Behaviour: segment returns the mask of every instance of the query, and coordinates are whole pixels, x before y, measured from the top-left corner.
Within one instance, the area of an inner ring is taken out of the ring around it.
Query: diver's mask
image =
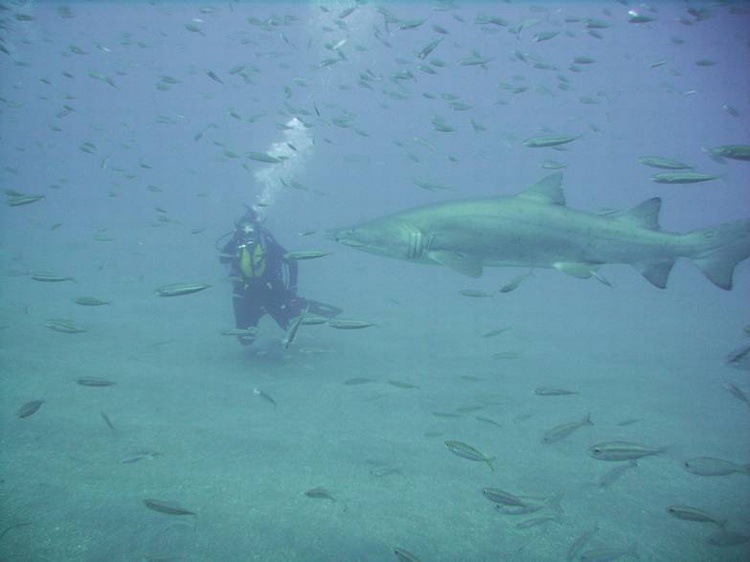
[[[249,222],[245,222],[238,225],[237,232],[237,236],[240,242],[240,248],[248,246],[252,247],[258,242],[259,234],[259,229],[258,225]]]

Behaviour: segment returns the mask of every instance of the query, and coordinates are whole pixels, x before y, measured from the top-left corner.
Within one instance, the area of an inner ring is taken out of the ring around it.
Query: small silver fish
[[[704,182],[719,179],[721,176],[706,174],[698,172],[680,171],[674,172],[666,172],[652,175],[651,180],[657,183],[668,184],[687,184]]]
[[[172,515],[196,515],[196,513],[185,508],[178,504],[171,502],[153,499],[144,499],[143,502],[146,507],[155,511]]]
[[[36,413],[41,407],[45,400],[36,400],[30,401],[21,406],[17,412],[17,416],[20,418],[25,418],[30,416]]]
[[[158,295],[162,297],[169,297],[186,295],[205,290],[211,286],[208,284],[184,282],[186,283],[177,283],[160,286],[156,290]]]
[[[614,441],[597,444],[589,448],[589,454],[593,457],[599,460],[610,461],[618,461],[636,459],[646,456],[655,455],[662,452],[663,448],[651,448],[636,443],[619,441]]]
[[[536,395],[543,396],[551,396],[574,395],[579,393],[576,391],[571,391],[566,389],[554,387],[537,387],[534,392]]]
[[[253,388],[253,393],[271,404],[276,408],[277,404],[275,400],[269,395],[261,390],[257,388]]]
[[[563,145],[577,140],[581,136],[557,135],[544,135],[526,139],[523,143],[524,146],[532,148],[547,147],[554,147]]]
[[[685,469],[690,473],[702,476],[723,476],[735,473],[743,473],[750,474],[750,464],[742,465],[726,460],[710,457],[696,457],[686,460],[684,464]]]
[[[327,499],[333,502],[337,501],[333,495],[325,488],[320,486],[308,490],[304,492],[304,495],[312,498]]]
[[[547,444],[554,443],[563,439],[581,427],[588,425],[594,425],[588,413],[581,421],[565,423],[552,428],[545,432],[542,438],[542,443]]]
[[[713,523],[723,528],[726,524],[726,520],[721,520],[709,513],[703,510],[689,506],[681,505],[674,505],[667,508],[668,513],[677,518],[690,521],[701,522],[708,522]]]
[[[298,261],[315,259],[330,255],[330,252],[327,252],[311,250],[309,251],[295,251],[287,252],[284,256],[285,259]]]
[[[473,461],[485,462],[494,473],[494,467],[492,463],[497,457],[487,457],[474,448],[460,441],[445,441],[444,443],[450,452],[460,457]]]

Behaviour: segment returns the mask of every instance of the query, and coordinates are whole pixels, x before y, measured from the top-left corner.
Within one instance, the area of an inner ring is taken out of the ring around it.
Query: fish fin
[[[557,270],[577,278],[586,279],[590,278],[595,275],[599,266],[595,264],[561,262],[557,262],[552,265]]]
[[[691,232],[686,236],[695,238],[695,252],[690,256],[692,260],[707,278],[721,289],[732,290],[732,279],[735,266],[740,262],[750,257],[750,219],[743,219],[734,222]]]
[[[431,251],[428,256],[438,263],[462,274],[474,278],[480,278],[483,272],[483,264],[480,258],[464,256],[455,252],[439,251]]]
[[[655,197],[645,201],[633,208],[623,213],[616,216],[614,220],[650,230],[659,230],[658,217],[661,205],[661,198]]]
[[[675,259],[666,259],[663,260],[636,265],[635,266],[644,277],[653,285],[662,289],[666,288],[667,283],[670,272],[675,263]]]
[[[562,172],[557,172],[547,176],[518,194],[518,197],[538,203],[566,206],[564,193],[561,187],[562,179]]]

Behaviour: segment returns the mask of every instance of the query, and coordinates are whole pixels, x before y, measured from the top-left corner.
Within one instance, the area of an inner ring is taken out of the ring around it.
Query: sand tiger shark
[[[478,278],[486,267],[506,266],[532,268],[553,268],[575,277],[604,279],[597,273],[600,266],[607,264],[631,264],[654,286],[665,289],[672,266],[678,258],[689,258],[714,285],[731,291],[734,267],[750,256],[750,218],[681,234],[661,231],[658,222],[661,200],[653,197],[628,211],[611,214],[595,214],[567,208],[561,187],[562,174],[558,172],[546,177],[517,195],[492,198],[451,201],[411,209],[351,227],[331,230],[326,233],[330,239],[367,252],[417,263],[442,265],[468,276]]]

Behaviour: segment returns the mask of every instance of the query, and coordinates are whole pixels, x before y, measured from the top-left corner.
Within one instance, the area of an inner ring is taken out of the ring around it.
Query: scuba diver
[[[230,277],[233,281],[233,304],[236,328],[243,331],[236,336],[243,345],[250,346],[256,339],[255,329],[260,319],[266,314],[270,314],[282,330],[287,330],[294,319],[305,313],[326,317],[333,317],[343,312],[340,308],[304,298],[297,294],[298,266],[297,261],[286,258],[286,251],[262,225],[260,217],[254,208],[248,207],[247,211],[235,224],[236,228],[230,240],[222,247],[219,261],[228,267]]]

